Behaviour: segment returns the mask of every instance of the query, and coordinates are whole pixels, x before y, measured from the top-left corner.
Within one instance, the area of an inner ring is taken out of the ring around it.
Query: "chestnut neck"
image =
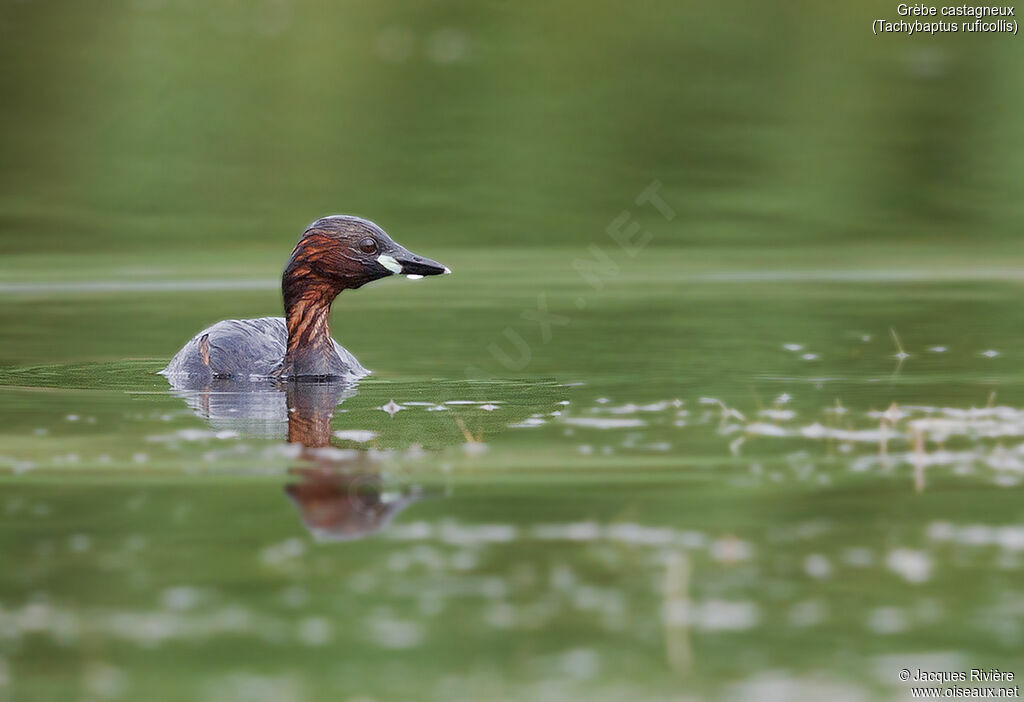
[[[327,286],[314,285],[303,289],[295,296],[285,296],[286,323],[288,334],[287,353],[292,354],[304,349],[330,345],[329,316],[331,305],[340,291]]]
[[[287,345],[281,372],[287,376],[329,376],[338,374],[340,361],[335,350],[328,324],[331,305],[341,291],[359,286],[359,280],[348,259],[340,252],[335,239],[319,230],[311,229],[306,232],[295,247],[283,274],[282,285],[287,333]]]
[[[312,376],[329,375],[330,360],[335,356],[334,346],[329,327],[329,316],[332,303],[343,288],[319,278],[301,275],[289,270],[284,274],[283,289],[287,342],[283,365],[284,374],[291,376]]]

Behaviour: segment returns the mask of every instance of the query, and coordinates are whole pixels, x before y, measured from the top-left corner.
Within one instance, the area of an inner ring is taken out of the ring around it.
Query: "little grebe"
[[[285,317],[221,321],[200,332],[179,351],[161,373],[169,377],[187,377],[194,382],[215,378],[259,379],[264,378],[300,379],[309,378],[354,380],[369,373],[353,355],[331,338],[328,327],[329,307],[339,293],[394,274],[418,277],[451,273],[449,269],[438,262],[415,255],[396,243],[377,224],[357,217],[337,215],[319,219],[305,231],[293,251],[283,274],[282,283]]]

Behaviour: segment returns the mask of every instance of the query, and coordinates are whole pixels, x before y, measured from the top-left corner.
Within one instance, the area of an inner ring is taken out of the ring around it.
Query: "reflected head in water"
[[[331,422],[338,399],[347,387],[332,383],[287,383],[286,390],[289,411],[288,428],[288,442],[303,446],[300,457],[311,463],[314,467],[292,467],[288,473],[301,477],[301,482],[286,485],[285,491],[300,512],[303,523],[312,536],[319,541],[344,541],[364,538],[386,526],[397,513],[421,497],[422,492],[414,488],[407,491],[385,492],[378,467],[368,451],[361,449],[331,449]]]
[[[384,491],[379,473],[347,472],[336,467],[331,469],[317,468],[293,468],[288,472],[301,477],[301,482],[286,485],[285,490],[299,511],[304,525],[311,535],[318,541],[346,541],[364,538],[382,529],[404,508],[424,497],[421,490],[414,488],[404,491]]]
[[[306,229],[293,250],[282,277],[282,291],[286,317],[222,321],[200,332],[181,349],[161,372],[169,378],[191,377],[205,382],[214,379],[310,379],[355,380],[369,373],[352,354],[331,338],[328,323],[331,304],[342,291],[356,289],[374,280],[398,274],[414,278],[451,273],[447,267],[435,261],[414,254],[395,242],[373,222],[353,216],[336,215],[319,219]]]
[[[254,382],[215,379],[197,389],[172,376],[171,385],[196,413],[218,428],[230,428],[249,435],[278,436],[299,447],[298,463],[287,471],[300,480],[285,486],[284,491],[299,511],[305,527],[317,541],[348,541],[372,535],[388,524],[398,512],[424,496],[417,487],[387,488],[380,475],[379,459],[366,449],[332,447],[332,418],[339,403],[356,394],[355,384],[332,382]]]

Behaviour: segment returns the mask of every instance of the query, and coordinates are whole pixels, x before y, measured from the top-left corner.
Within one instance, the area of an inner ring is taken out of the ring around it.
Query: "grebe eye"
[[[364,253],[369,254],[377,253],[378,245],[375,239],[368,237],[361,240],[358,245],[360,250]]]

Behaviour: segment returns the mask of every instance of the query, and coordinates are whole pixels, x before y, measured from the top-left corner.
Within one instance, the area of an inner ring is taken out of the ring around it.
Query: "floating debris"
[[[892,550],[888,555],[886,561],[887,567],[898,574],[905,580],[912,583],[921,583],[927,581],[930,577],[932,569],[932,558],[923,551],[901,548]]]
[[[365,443],[370,441],[378,436],[377,432],[366,430],[338,430],[332,434],[339,439],[351,441],[358,443]]]
[[[393,399],[384,405],[376,408],[387,413],[392,418],[399,412],[407,408],[397,403]]]
[[[585,427],[599,429],[614,429],[640,427],[648,425],[646,421],[639,419],[615,418],[595,418],[573,417],[562,417],[558,419],[562,423],[580,427]]]

